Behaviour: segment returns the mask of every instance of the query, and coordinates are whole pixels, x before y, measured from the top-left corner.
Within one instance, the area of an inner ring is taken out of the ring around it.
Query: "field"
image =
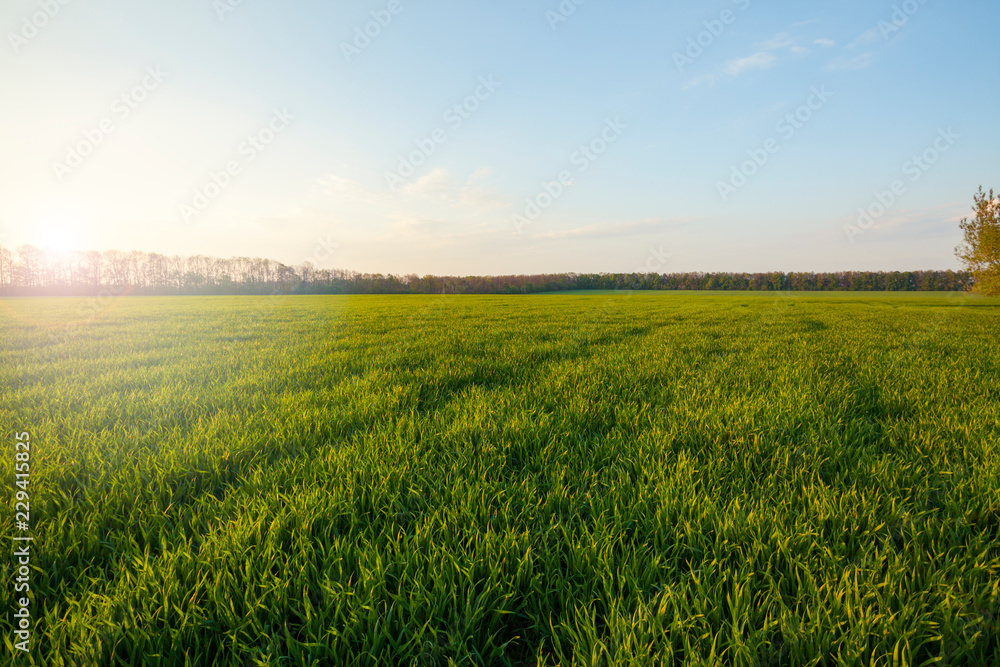
[[[5,545],[14,537],[14,432],[30,432],[32,649],[18,664],[228,665],[329,664],[1000,665],[1000,300],[941,294],[611,293],[594,295],[375,297],[12,299],[0,301],[0,371]],[[0,623],[7,651],[13,651],[13,616],[5,611]],[[3,600],[13,610],[15,564],[9,561]]]

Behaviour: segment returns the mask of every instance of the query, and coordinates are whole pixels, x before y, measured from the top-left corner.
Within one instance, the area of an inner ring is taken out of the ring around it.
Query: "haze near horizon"
[[[28,242],[54,252],[109,248],[185,255],[262,256],[291,264],[397,274],[464,275],[609,271],[808,271],[958,269],[953,250],[976,187],[1000,182],[1000,134],[994,117],[1000,94],[989,82],[1000,66],[1000,47],[994,38],[1000,6],[983,0],[948,4],[936,1],[779,3],[727,0],[688,8],[660,2],[434,3],[385,0],[335,7],[313,0],[287,7],[258,0],[187,0],[164,8],[99,0],[10,0],[0,11],[5,44],[0,59],[0,84],[7,94],[0,115],[0,244],[12,248]]]

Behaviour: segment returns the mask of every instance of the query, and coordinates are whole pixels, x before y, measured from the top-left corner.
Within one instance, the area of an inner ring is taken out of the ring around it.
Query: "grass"
[[[582,296],[462,297],[125,298],[99,304],[73,299],[0,300],[3,466],[12,471],[14,430],[31,433],[34,638],[23,664],[277,665],[281,664],[800,665],[1000,664],[1000,301],[954,295],[633,293]],[[7,502],[0,539],[13,537],[13,474],[2,476]],[[12,617],[0,617],[6,651],[12,651]]]

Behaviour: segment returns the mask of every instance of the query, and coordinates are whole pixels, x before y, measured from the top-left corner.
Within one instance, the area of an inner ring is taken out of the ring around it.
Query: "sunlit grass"
[[[608,664],[971,664],[1000,664],[1000,301],[948,295],[672,294],[511,297],[124,298],[80,312],[85,300],[0,300],[3,461],[12,471],[14,429],[32,434],[34,664]],[[9,545],[14,511],[10,501],[0,536]],[[0,625],[10,655],[11,617],[4,613]],[[2,489],[12,498],[13,475],[7,472]]]

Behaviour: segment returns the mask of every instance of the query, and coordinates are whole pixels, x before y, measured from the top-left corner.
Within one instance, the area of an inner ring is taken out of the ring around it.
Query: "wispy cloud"
[[[446,168],[436,168],[424,176],[402,188],[400,192],[405,196],[434,201],[445,206],[469,208],[484,211],[507,207],[510,203],[507,197],[489,188],[487,182],[492,170],[485,168],[478,169],[463,182],[458,182]]]
[[[735,78],[749,71],[768,69],[774,66],[778,60],[778,55],[782,50],[787,50],[796,55],[803,55],[809,53],[809,49],[799,44],[799,38],[786,31],[775,34],[769,38],[754,44],[755,52],[747,56],[728,60],[720,71],[708,73],[691,79],[684,84],[683,89],[689,89],[704,84],[713,85],[724,77]],[[827,41],[831,40],[819,40],[815,43]],[[795,25],[805,25],[809,22]]]
[[[851,42],[844,46],[842,54],[830,62],[828,69],[832,71],[843,70],[859,70],[869,66],[875,60],[875,51],[869,50],[869,46],[879,40],[879,32],[875,27],[864,32]]]
[[[875,54],[871,52],[865,52],[857,55],[847,54],[843,55],[833,60],[829,65],[829,69],[834,71],[841,70],[859,70],[868,67],[874,60]]]
[[[532,236],[533,240],[563,240],[596,239],[639,235],[657,232],[687,224],[689,220],[649,218],[644,220],[597,223],[581,227],[565,230],[552,231]]]
[[[686,90],[696,87],[703,84],[713,85],[719,77],[719,75],[709,73],[689,80],[683,85],[683,89]]]
[[[329,174],[315,180],[318,186],[312,194],[314,209],[292,212],[275,220],[276,228],[287,228],[293,225],[316,225],[318,220],[328,227],[335,227],[342,238],[355,239],[361,234],[378,243],[394,243],[402,237],[410,248],[441,249],[465,243],[483,243],[490,245],[509,236],[501,210],[510,206],[509,197],[493,188],[493,171],[488,168],[480,168],[465,176],[460,176],[443,167],[437,167],[412,180],[394,193],[379,189],[370,189],[357,180],[338,174]],[[367,220],[363,230],[356,224],[356,220]]]
[[[792,37],[788,32],[782,32],[776,34],[770,38],[757,44],[757,47],[766,51],[774,51],[779,49],[793,46],[797,44],[797,40]]]
[[[855,49],[865,45],[878,42],[880,34],[877,28],[873,27],[865,31],[854,40],[845,46],[846,49]]]
[[[724,72],[730,76],[736,76],[745,71],[755,69],[766,69],[772,66],[776,62],[776,57],[770,51],[761,51],[749,56],[732,60],[727,63]]]
[[[893,239],[904,238],[912,240],[915,236],[929,236],[933,237],[955,235],[958,229],[957,224],[965,214],[962,212],[965,204],[958,202],[951,202],[924,208],[896,209],[889,210],[882,216],[874,220],[869,231],[881,233],[883,239]],[[856,216],[847,216],[838,219],[838,223],[854,224]]]
[[[357,181],[336,175],[330,174],[317,179],[317,183],[325,194],[339,200],[349,200],[370,203],[375,203],[381,198],[378,194],[368,189]]]
[[[398,196],[371,190],[356,180],[332,174],[316,179],[322,194],[337,202],[359,202],[369,204],[398,204],[400,200],[416,200],[429,204],[452,208],[457,207],[486,211],[505,207],[510,204],[509,199],[487,185],[492,172],[487,168],[478,169],[463,181],[458,180],[448,169],[440,167],[434,169],[399,189]]]
[[[449,225],[448,221],[442,219],[420,216],[403,215],[396,218],[396,222],[393,227],[395,232],[401,235],[408,236],[441,236]]]
[[[749,56],[728,61],[721,73],[710,73],[691,79],[682,87],[686,90],[704,84],[714,85],[722,76],[736,77],[747,71],[757,69],[767,69],[775,63],[776,58],[771,52],[761,51]]]
[[[489,168],[482,168],[473,173],[459,191],[459,199],[462,204],[481,210],[493,210],[507,207],[511,205],[512,200],[508,197],[497,191],[489,188],[486,184],[487,179],[493,174]]]
[[[400,192],[405,196],[424,198],[438,198],[447,195],[453,188],[453,180],[450,172],[444,168],[436,168],[401,188]]]

